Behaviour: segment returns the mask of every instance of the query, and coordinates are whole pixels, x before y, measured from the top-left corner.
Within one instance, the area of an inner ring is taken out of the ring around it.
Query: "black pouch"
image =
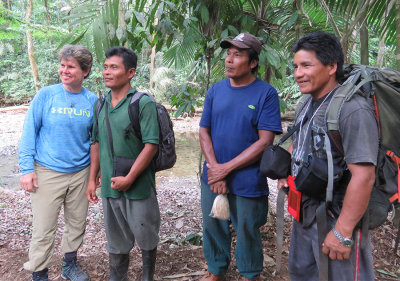
[[[310,155],[307,162],[302,165],[295,179],[295,185],[297,190],[313,198],[319,199],[321,200],[325,199],[328,180],[328,173],[327,160],[323,159]]]
[[[308,161],[302,165],[295,179],[296,189],[301,192],[313,198],[320,200],[325,200],[328,181],[328,164],[326,159],[320,158],[312,154],[308,156]],[[333,173],[334,187],[338,186],[344,180],[343,176],[347,170],[337,164],[334,159],[334,163],[333,165],[334,169]]]
[[[113,177],[123,176],[123,177],[127,175],[136,159],[132,158],[123,157],[119,156],[115,156],[113,159]]]
[[[291,154],[286,150],[278,145],[271,145],[264,150],[260,164],[260,170],[263,175],[267,177],[272,179],[276,179],[287,178],[290,173],[291,165]]]

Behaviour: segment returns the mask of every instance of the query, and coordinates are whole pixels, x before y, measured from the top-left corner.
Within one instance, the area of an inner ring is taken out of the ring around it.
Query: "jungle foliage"
[[[136,87],[149,91],[159,100],[172,104],[178,109],[177,115],[192,111],[202,104],[207,89],[214,82],[224,78],[224,52],[218,45],[222,39],[231,38],[242,32],[249,32],[260,38],[264,43],[261,55],[258,76],[274,85],[280,94],[282,111],[290,107],[299,96],[293,77],[291,46],[303,35],[314,30],[322,30],[334,33],[341,39],[347,62],[363,63],[385,67],[396,68],[396,55],[399,51],[396,28],[400,25],[396,21],[400,0],[222,0],[218,1],[206,0],[155,0],[151,1],[145,0],[82,0],[56,1],[44,0],[34,1],[31,18],[26,17],[28,0],[2,0],[0,4],[0,66],[0,102],[23,103],[35,94],[35,89],[28,54],[26,30],[32,32],[34,57],[38,66],[39,87],[58,82],[57,52],[65,43],[86,45],[93,53],[96,60],[90,77],[84,82],[84,86],[99,94],[108,91],[104,88],[101,73],[105,50],[112,46],[124,45],[136,51],[139,58],[137,74],[134,82]]]

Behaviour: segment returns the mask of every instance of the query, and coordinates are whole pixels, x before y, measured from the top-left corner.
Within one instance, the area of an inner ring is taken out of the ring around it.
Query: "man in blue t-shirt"
[[[277,92],[272,86],[256,77],[262,42],[253,35],[246,33],[241,33],[232,40],[223,40],[219,46],[228,50],[225,65],[227,78],[212,85],[208,91],[200,124],[200,144],[205,157],[204,170],[201,178],[202,182],[201,199],[203,218],[203,228],[204,254],[208,264],[208,272],[199,281],[214,281],[223,280],[230,262],[231,236],[229,225],[231,221],[236,232],[237,238],[235,255],[238,270],[245,280],[260,280],[260,273],[263,268],[263,256],[261,238],[259,228],[266,223],[268,210],[268,187],[266,178],[261,175],[259,168],[259,162],[263,151],[267,146],[272,144],[276,133],[282,133],[279,103]],[[220,220],[209,216],[215,197],[219,194],[227,194],[230,211],[230,221]]]

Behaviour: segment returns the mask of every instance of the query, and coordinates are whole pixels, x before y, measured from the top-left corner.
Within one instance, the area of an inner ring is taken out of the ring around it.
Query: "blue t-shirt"
[[[81,170],[90,164],[90,137],[89,133],[92,127],[93,117],[93,106],[98,97],[94,94],[83,87],[81,93],[72,93],[64,89],[62,83],[41,88],[32,101],[25,118],[23,130],[19,146],[19,163],[22,175],[29,173],[34,171],[34,161],[52,170],[59,172],[71,173]]]
[[[272,86],[258,78],[249,85],[241,87],[231,87],[229,77],[212,85],[208,91],[206,97],[203,112],[200,123],[200,127],[211,129],[211,137],[216,158],[219,164],[225,163],[233,159],[259,139],[258,130],[266,130],[278,133],[282,132],[278,94]],[[260,173],[259,166],[259,161],[250,165],[232,172],[227,177],[227,184],[230,192],[237,195],[248,197],[256,197],[268,195],[267,179]],[[202,180],[208,183],[206,161],[203,168]]]

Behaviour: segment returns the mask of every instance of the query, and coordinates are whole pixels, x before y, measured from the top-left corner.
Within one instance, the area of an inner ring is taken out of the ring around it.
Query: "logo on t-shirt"
[[[255,108],[255,106],[253,105],[248,105],[249,108],[254,110]]]

